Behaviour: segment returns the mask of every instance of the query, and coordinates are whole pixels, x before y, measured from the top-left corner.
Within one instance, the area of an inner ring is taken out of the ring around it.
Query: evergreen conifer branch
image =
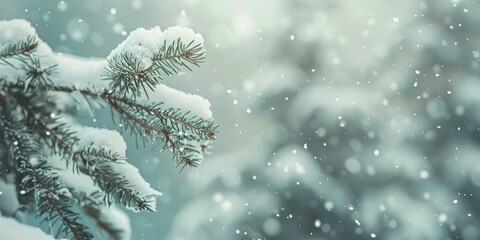
[[[99,93],[89,89],[78,89],[71,87],[47,85],[48,91],[55,92],[61,92],[70,93],[78,91],[84,96],[89,97],[94,100],[102,100],[108,104],[114,110],[122,116],[123,115],[120,110],[131,113],[132,116],[139,116],[139,118],[148,118],[152,125],[163,126],[166,128],[173,128],[175,131],[194,135],[197,140],[202,141],[211,141],[216,139],[216,134],[218,131],[218,124],[212,119],[207,119],[196,116],[191,116],[191,112],[185,112],[180,109],[164,108],[162,102],[158,103],[147,103],[149,102],[139,103],[124,97],[118,96],[108,92]],[[14,83],[16,84],[9,83],[5,84],[5,88],[23,88],[22,84]]]
[[[44,135],[51,144],[50,146],[54,154],[63,154],[67,166],[71,163],[79,173],[81,167],[86,167],[88,172],[91,169],[90,175],[94,181],[105,193],[105,201],[109,204],[116,203],[120,203],[138,210],[146,210],[153,211],[154,208],[150,206],[154,198],[148,196],[144,199],[137,196],[139,194],[134,192],[135,186],[129,183],[128,179],[121,174],[123,173],[117,173],[112,169],[115,167],[108,164],[112,162],[116,163],[119,158],[119,154],[109,151],[90,147],[79,150],[74,150],[74,144],[79,140],[75,136],[76,132],[70,131],[67,124],[61,124],[51,127],[42,118],[35,118],[36,114],[33,110],[26,108],[35,119],[39,126],[43,127],[43,132],[50,133]]]
[[[119,102],[117,99],[111,99],[118,102],[114,103],[134,115],[140,116],[152,125],[168,127],[172,128],[176,131],[192,135],[199,141],[204,141],[215,140],[215,136],[218,126],[213,119],[205,119],[197,117],[190,117],[190,112],[182,112],[181,109],[163,108],[162,103],[146,104],[141,104],[121,98]]]
[[[37,126],[41,126],[42,132],[49,133],[42,136],[49,142],[53,154],[63,154],[65,160],[68,166],[70,162],[78,172],[80,166],[86,167],[89,171],[92,168],[90,175],[94,181],[105,193],[105,200],[108,204],[119,203],[139,211],[146,210],[151,211],[155,208],[151,206],[155,198],[154,196],[139,197],[140,194],[134,190],[135,188],[122,173],[118,173],[113,170],[115,167],[108,164],[112,162],[116,163],[119,158],[119,154],[100,149],[96,149],[92,147],[79,150],[74,150],[74,145],[78,140],[77,133],[69,130],[68,125],[63,123],[50,127],[45,120],[36,116],[40,115],[27,106],[23,106],[29,114]],[[58,117],[52,120],[60,119]]]
[[[34,141],[33,137],[22,122],[17,122],[11,114],[12,113],[4,112],[1,123],[3,127],[2,136],[5,149],[5,158],[9,163],[11,169],[3,175],[6,182],[8,182],[7,174],[8,175],[14,176],[14,180],[17,187],[17,195],[20,205],[18,211],[29,212],[33,209],[34,202],[35,202],[33,192],[31,190],[33,186],[32,184],[24,184],[23,180],[26,176],[25,171],[22,171],[25,167],[31,157],[40,157],[37,143]]]
[[[65,201],[59,200],[49,196],[40,197],[40,205],[38,206],[38,210],[42,215],[44,214],[48,216],[44,219],[52,223],[54,225],[58,225],[59,230],[55,237],[61,237],[71,238],[76,240],[93,239],[93,235],[89,233],[88,228],[84,225],[79,222],[79,214],[71,210],[74,206],[70,203]]]
[[[0,52],[0,60],[7,59],[5,58],[18,57],[27,56],[35,52],[35,51],[39,45],[39,42],[37,38],[32,36],[30,36],[25,39],[17,42],[11,42],[4,45],[2,50]]]
[[[76,193],[74,189],[70,189],[72,196],[74,197],[86,216],[93,221],[98,228],[108,235],[108,239],[117,240],[121,240],[130,239],[129,230],[124,228],[125,226],[110,221],[114,218],[117,222],[122,219],[115,219],[119,216],[109,216],[106,214],[112,214],[113,209],[103,201],[105,194],[101,191],[96,191],[89,193],[81,192],[77,192]]]
[[[156,196],[145,196],[140,192],[136,191],[137,186],[130,181],[122,172],[117,172],[114,164],[123,164],[120,162],[112,162],[108,160],[102,160],[99,158],[92,160],[87,159],[81,152],[78,156],[79,156],[88,168],[87,167],[87,172],[95,183],[104,193],[103,202],[109,206],[115,203],[121,204],[128,208],[134,209],[136,211],[149,211],[154,212],[155,208],[154,204],[156,200]]]
[[[40,157],[38,166],[33,166],[26,161],[21,171],[27,173],[23,180],[22,186],[28,185],[33,186],[26,192],[35,192],[37,196],[38,215],[43,217],[43,222],[48,221],[49,223],[57,226],[56,237],[60,237],[76,239],[93,239],[93,235],[88,232],[88,228],[85,224],[81,223],[82,214],[72,209],[76,209],[75,205],[83,206],[88,205],[94,207],[98,207],[104,204],[103,200],[99,199],[98,195],[103,196],[101,192],[95,192],[88,196],[84,192],[79,192],[74,188],[65,184],[58,176],[57,170],[48,165],[47,161]]]
[[[123,97],[116,96],[108,92],[98,93],[88,89],[78,90],[74,88],[49,86],[48,91],[69,92],[79,91],[82,95],[106,101],[109,106],[121,117],[123,127],[142,140],[145,144],[156,139],[163,139],[165,143],[166,149],[170,149],[174,155],[177,165],[188,166],[197,166],[203,158],[201,149],[207,148],[208,141],[215,140],[218,126],[213,119],[206,119],[198,117],[189,117],[189,112],[184,113],[179,109],[174,109],[162,108],[162,103],[154,104],[141,104]],[[9,84],[8,87],[13,88],[21,88],[21,85]],[[200,151],[191,142],[195,141],[201,146]],[[51,132],[53,129],[44,128],[44,132]],[[56,128],[63,131],[69,130],[61,130],[64,125],[60,125]],[[56,135],[52,135],[53,139],[59,139]],[[69,133],[64,134],[70,136],[75,134]],[[182,144],[188,140],[189,144]],[[45,123],[40,125],[45,127]]]
[[[138,137],[143,139],[144,143],[149,141],[150,138],[153,142],[156,139],[163,139],[165,143],[164,148],[166,150],[171,150],[177,166],[182,165],[182,169],[186,166],[196,167],[203,158],[201,154],[199,155],[190,154],[191,148],[188,146],[183,146],[182,141],[187,139],[176,136],[172,128],[168,127],[155,125],[150,123],[146,119],[135,115],[122,107],[115,102],[110,102],[111,107],[118,112],[126,124],[124,125],[125,129],[129,130]]]
[[[191,66],[198,66],[205,59],[205,52],[201,44],[196,44],[193,40],[186,45],[180,38],[167,44],[166,39],[158,52],[154,54],[150,60],[151,64],[145,63],[145,60],[137,57],[132,52],[125,52],[117,53],[107,60],[108,64],[103,75],[104,80],[110,81],[109,88],[118,95],[126,97],[136,97],[144,94],[148,96],[147,88],[151,90],[163,80],[163,76],[169,76],[180,73],[184,70],[192,71]]]
[[[166,41],[164,43],[161,49],[155,55],[152,59],[156,66],[162,70],[166,75],[170,75],[177,74],[186,69],[192,71],[190,66],[193,65],[199,67],[199,63],[203,62],[205,58],[205,52],[201,44],[198,44],[193,41],[187,44],[183,43],[183,42],[180,38],[168,45]]]
[[[109,88],[120,94],[127,96],[139,96],[143,93],[147,93],[147,87],[152,91],[162,78],[159,71],[152,66],[144,66],[142,60],[127,52],[128,53],[122,53],[115,55],[110,59],[108,61],[108,66],[105,70],[104,80],[110,81],[110,85]]]
[[[12,126],[12,123],[11,127],[16,130],[5,132],[5,138],[13,140],[14,141],[9,141],[10,144],[8,152],[12,160],[14,160],[15,169],[16,170],[12,171],[15,177],[15,183],[17,187],[17,197],[19,201],[20,205],[19,211],[25,212],[27,213],[33,210],[35,201],[33,187],[35,186],[31,183],[23,182],[26,176],[26,172],[21,170],[29,164],[28,162],[32,156],[37,158],[41,158],[38,151],[38,146],[35,141],[31,139],[32,135],[24,128],[19,130],[19,127],[23,127],[23,125],[17,125]]]
[[[86,79],[86,81],[110,81],[108,89],[102,89],[105,84],[94,83],[92,88],[78,88],[57,79],[66,77],[58,74],[60,67],[48,47],[33,34],[16,42],[0,42],[0,109],[0,175],[7,183],[16,185],[18,199],[21,205],[18,211],[29,212],[37,205],[37,214],[52,225],[58,237],[77,239],[90,239],[94,237],[82,219],[86,214],[113,239],[128,239],[129,233],[103,216],[113,204],[120,204],[136,211],[155,211],[156,198],[160,193],[154,190],[136,173],[137,169],[126,163],[124,151],[106,144],[97,146],[94,139],[89,145],[90,135],[73,123],[66,120],[71,113],[63,112],[63,104],[55,101],[56,94],[81,94],[90,105],[93,100],[101,106],[109,106],[114,114],[113,121],[121,119],[123,128],[131,132],[146,143],[163,139],[164,149],[170,150],[177,165],[185,166],[198,166],[210,141],[214,141],[218,126],[213,119],[197,116],[187,109],[168,107],[166,103],[148,100],[147,92],[154,92],[164,76],[178,74],[202,63],[206,54],[202,44],[192,40],[186,43],[180,38],[173,41],[164,41],[162,46],[157,46],[158,51],[147,54],[148,60],[123,48],[107,58],[101,79]],[[72,174],[89,176],[92,180],[92,186],[88,188],[72,185],[66,178]],[[61,168],[57,161],[50,158],[63,160],[66,166]],[[98,191],[86,193],[82,189],[98,189]],[[95,133],[98,129],[89,129]]]
[[[65,123],[59,122],[60,118],[58,116],[52,117],[52,115],[47,115],[46,105],[40,101],[35,103],[30,101],[26,102],[19,99],[18,104],[25,112],[25,116],[28,126],[36,131],[50,149],[52,154],[62,156],[67,162],[67,166],[70,162],[69,160],[75,152],[72,152],[73,146],[79,140],[76,136],[77,132],[71,130],[70,126]],[[34,100],[37,98],[30,98]]]
[[[26,60],[22,60],[23,63],[20,68],[24,73],[25,78],[20,80],[24,82],[25,88],[27,88],[30,86],[45,86],[52,85],[52,82],[50,78],[57,70],[57,65],[42,65],[40,58],[31,56],[32,55],[27,55]]]
[[[107,163],[101,163],[96,165],[95,169],[90,173],[95,183],[105,192],[104,201],[109,205],[116,203],[121,204],[136,211],[149,211],[154,212],[155,210],[154,205],[156,196],[146,196],[142,197],[140,192],[136,191],[136,187],[130,183],[126,177],[120,173],[118,173],[112,165]]]
[[[83,156],[87,156],[92,157],[96,159],[105,159],[111,162],[116,162],[120,160],[126,160],[126,159],[122,157],[117,153],[110,150],[94,148],[95,147],[85,147],[87,148],[82,148],[82,149],[75,152],[77,154],[79,154]]]
[[[77,221],[81,215],[71,210],[71,200],[68,196],[67,191],[55,174],[55,170],[50,167],[40,152],[40,150],[35,138],[27,128],[24,122],[16,120],[8,113],[4,113],[4,118],[2,122],[5,139],[8,139],[9,147],[8,145],[9,152],[16,165],[15,172],[17,183],[17,195],[21,205],[19,211],[27,212],[32,209],[35,202],[35,194],[37,199],[36,202],[38,206],[38,215],[43,215],[45,220],[58,224],[58,237],[63,231],[63,237],[72,237],[75,239],[92,239],[85,226]],[[37,166],[32,166],[31,161],[38,162]]]

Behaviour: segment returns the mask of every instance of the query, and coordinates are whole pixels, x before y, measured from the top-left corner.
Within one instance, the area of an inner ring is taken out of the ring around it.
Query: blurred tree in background
[[[286,27],[266,32],[270,41],[264,44],[270,53],[266,60],[268,67],[251,76],[252,86],[245,86],[244,106],[269,123],[257,136],[255,143],[241,151],[221,156],[211,165],[222,164],[217,179],[203,180],[204,187],[212,191],[214,200],[228,213],[214,217],[226,230],[207,224],[210,211],[204,209],[205,202],[192,203],[187,209],[198,207],[205,216],[196,223],[190,234],[182,235],[180,225],[172,233],[189,239],[198,231],[213,239],[261,239],[478,239],[479,234],[475,191],[479,187],[478,148],[478,117],[475,110],[479,88],[478,70],[479,44],[477,9],[459,3],[430,1],[409,1],[386,4],[382,1],[371,1],[366,9],[361,9],[365,3],[314,1],[290,1],[284,15],[289,16]],[[229,204],[242,210],[229,210]],[[186,215],[180,215],[179,222],[186,220]]]

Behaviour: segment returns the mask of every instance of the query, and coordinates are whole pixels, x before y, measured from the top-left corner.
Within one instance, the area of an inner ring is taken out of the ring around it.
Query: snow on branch
[[[148,95],[148,90],[152,90],[159,84],[163,77],[181,73],[185,70],[192,70],[190,66],[199,66],[199,63],[203,62],[205,55],[205,51],[203,47],[203,37],[199,34],[195,34],[191,29],[180,27],[173,27],[168,29],[163,32],[157,27],[149,30],[142,28],[133,31],[124,42],[119,45],[107,58],[108,64],[106,71],[103,76],[105,80],[110,80],[109,88],[118,94],[128,96],[139,96],[143,94]]]
[[[215,140],[218,127],[212,116],[209,103],[206,99],[168,87],[161,81],[164,77],[182,73],[203,62],[205,55],[202,36],[184,27],[172,27],[162,32],[159,28],[136,30],[105,59],[81,58],[68,55],[54,54],[48,46],[40,40],[29,23],[23,20],[0,21],[0,154],[0,177],[5,184],[12,185],[17,193],[15,197],[20,204],[15,213],[29,213],[37,207],[37,213],[56,231],[56,237],[76,239],[91,239],[95,237],[89,228],[93,223],[112,239],[129,239],[131,235],[128,218],[116,208],[115,203],[136,211],[156,211],[156,198],[162,194],[151,187],[141,176],[138,169],[126,159],[126,145],[121,135],[114,131],[83,126],[76,123],[74,113],[68,108],[76,104],[83,108],[106,107],[111,109],[114,121],[119,121],[123,127],[145,143],[160,142],[165,149],[172,152],[175,163],[183,168],[199,165],[210,143]]]
[[[15,43],[4,43],[4,47],[2,49],[0,53],[0,58],[5,58],[17,56],[25,56],[34,52],[39,44],[36,38],[34,37],[29,37],[31,36],[27,37],[27,38]]]
[[[87,161],[87,165],[92,166],[88,168],[89,173],[97,186],[105,192],[104,201],[109,204],[116,203],[121,204],[136,211],[142,211],[144,210],[155,211],[156,205],[156,198],[161,194],[157,191],[151,188],[149,184],[143,179],[136,168],[127,162],[122,160],[111,161],[110,157],[100,157],[97,155],[86,155],[82,158]],[[117,157],[125,158],[126,146],[121,135],[117,132],[105,129],[86,127],[79,133],[80,140],[77,144],[77,149],[90,149],[93,147],[98,149],[97,152],[115,152]]]
[[[32,53],[36,50],[40,43],[37,38],[34,28],[27,22],[23,20],[16,19],[9,21],[0,21],[0,43],[3,43],[0,47],[0,58],[6,58],[16,56],[25,56]]]

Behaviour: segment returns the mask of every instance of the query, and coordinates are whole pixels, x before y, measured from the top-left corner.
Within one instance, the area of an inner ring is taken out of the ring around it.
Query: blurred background
[[[377,0],[359,1],[295,0],[183,0],[175,1],[127,0],[29,1],[25,0],[1,0],[0,19],[22,18],[31,22],[42,39],[56,51],[87,57],[106,57],[133,29],[182,25],[192,28],[204,36],[208,61],[192,73],[166,79],[166,84],[191,93],[202,95],[211,101],[214,117],[222,128],[212,151],[200,167],[179,172],[169,154],[150,149],[136,149],[134,138],[124,135],[129,147],[126,155],[153,187],[161,192],[156,213],[130,213],[134,239],[202,240],[227,239],[407,239],[480,239],[480,110],[480,30],[480,2],[460,0]],[[94,115],[78,116],[89,125],[118,129],[110,123],[110,115],[98,112]]]

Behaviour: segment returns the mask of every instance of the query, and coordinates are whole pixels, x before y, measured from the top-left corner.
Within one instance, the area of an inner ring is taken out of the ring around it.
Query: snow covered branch
[[[154,87],[159,84],[165,74],[167,76],[180,73],[184,70],[190,70],[192,65],[198,66],[203,60],[205,55],[205,51],[203,47],[203,38],[189,29],[180,27],[173,27],[162,32],[158,27],[150,30],[138,29],[134,32],[121,44],[113,51],[107,59],[108,63],[102,79],[110,81],[109,89],[113,90],[117,95],[133,96],[148,95],[148,90],[154,90]]]
[[[121,135],[114,131],[82,126],[74,122],[75,116],[67,110],[67,106],[80,103],[84,107],[110,107],[114,121],[118,121],[145,143],[161,141],[165,149],[171,150],[176,164],[185,167],[198,166],[203,159],[203,154],[215,137],[218,126],[213,119],[209,102],[201,97],[173,89],[160,82],[164,77],[179,74],[196,66],[204,60],[203,38],[189,29],[178,27],[170,28],[162,32],[159,28],[136,30],[105,59],[82,59],[72,56],[54,54],[48,46],[40,40],[28,22],[22,20],[0,21],[0,109],[2,114],[0,124],[0,178],[17,189],[18,211],[29,213],[37,206],[37,213],[56,230],[56,236],[77,239],[91,239],[95,237],[89,230],[89,218],[112,239],[130,239],[128,218],[115,208],[115,203],[136,211],[155,211],[157,198],[161,193],[153,189],[140,175],[137,168],[126,161],[126,145]],[[122,220],[120,224],[110,217],[110,213]]]

